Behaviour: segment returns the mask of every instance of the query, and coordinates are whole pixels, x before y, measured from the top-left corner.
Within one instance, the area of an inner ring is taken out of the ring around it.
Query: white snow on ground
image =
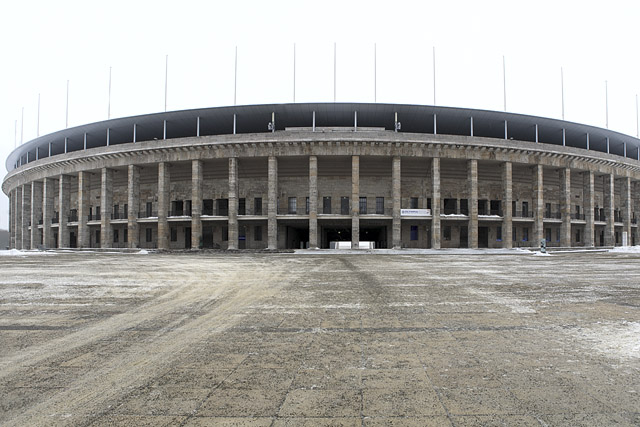
[[[0,250],[0,256],[23,256],[44,255],[49,255],[53,254],[52,252],[44,251],[24,251],[13,249],[9,250]]]
[[[533,252],[533,256],[551,256],[551,254],[547,252],[548,253],[537,252]]]
[[[149,254],[149,251],[143,249],[138,252],[136,252],[136,254],[145,255]]]
[[[635,359],[640,358],[640,322],[602,323],[599,322],[588,328],[576,328],[570,331],[572,335],[583,341],[588,348],[592,348],[608,357],[622,359]]]
[[[623,246],[615,247],[609,250],[609,252],[633,253],[640,253],[640,246],[636,245],[637,246]]]
[[[515,298],[497,294],[495,293],[477,289],[470,289],[469,292],[473,294],[478,295],[487,299],[492,303],[505,306],[510,309],[512,313],[528,314],[532,313],[536,313],[536,311],[530,307],[525,304],[522,300]]]

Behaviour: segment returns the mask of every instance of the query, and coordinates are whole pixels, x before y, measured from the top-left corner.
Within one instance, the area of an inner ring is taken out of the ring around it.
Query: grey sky
[[[291,102],[293,98],[293,46],[296,42],[296,102],[333,102],[333,43],[337,41],[337,101],[374,102],[373,44],[377,44],[377,102],[433,104],[433,76],[432,47],[436,48],[436,102],[440,105],[503,110],[502,55],[506,57],[507,111],[561,119],[560,66],[564,69],[565,120],[605,127],[605,79],[609,89],[609,128],[636,136],[636,94],[640,93],[640,61],[637,51],[640,4],[636,1],[407,1],[181,1],[117,1],[103,2],[69,1],[24,1],[2,6],[4,21],[0,27],[4,60],[0,72],[0,140],[1,176],[5,175],[4,161],[14,146],[15,119],[19,144],[21,129],[21,106],[24,110],[24,142],[36,137],[38,92],[41,96],[40,135],[64,128],[66,80],[70,80],[69,127],[107,119],[109,67],[112,67],[111,118],[164,110],[165,55],[169,55],[168,110],[233,104],[234,48],[238,46],[238,104]],[[0,228],[7,228],[8,202],[3,193],[0,197]]]

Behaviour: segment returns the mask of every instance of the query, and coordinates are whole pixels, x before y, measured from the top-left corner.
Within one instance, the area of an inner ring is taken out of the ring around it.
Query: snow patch
[[[11,250],[0,250],[0,256],[23,256],[44,255],[49,255],[53,254],[51,252],[39,251],[25,251],[13,249],[9,249]]]
[[[143,249],[135,253],[141,255],[145,255],[149,254],[149,251]]]
[[[609,250],[609,252],[622,253],[640,253],[640,245],[635,245],[637,246],[623,246],[615,247]]]
[[[589,348],[593,348],[607,357],[622,359],[640,359],[640,322],[628,322],[624,321],[620,323],[602,323],[598,322],[589,328],[576,328],[570,333],[586,343]]]

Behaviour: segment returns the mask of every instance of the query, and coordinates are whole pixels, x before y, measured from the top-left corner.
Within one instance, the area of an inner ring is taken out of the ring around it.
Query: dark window
[[[254,215],[262,215],[262,198],[258,197],[256,198],[254,198]]]
[[[523,236],[522,241],[528,241],[528,231],[529,231],[528,227],[524,227],[523,230]]]
[[[146,234],[146,242],[152,242],[152,230],[151,228],[147,228],[145,232]]]
[[[410,198],[409,209],[418,209],[418,198],[416,197],[412,197]]]
[[[517,203],[516,201],[512,201],[512,216],[517,216]]]
[[[490,215],[497,215],[501,216],[502,215],[501,208],[501,201],[499,200],[491,200],[490,203]]]
[[[119,230],[115,229],[113,231],[113,241],[114,243],[118,243],[119,239]]]
[[[384,197],[376,197],[376,214],[383,215],[384,213]]]
[[[500,225],[496,230],[496,240],[498,241],[502,241],[502,228]]]
[[[551,216],[551,203],[546,203],[545,206],[545,218],[550,218]]]
[[[244,198],[240,198],[238,201],[238,215],[246,215],[246,199]]]
[[[95,231],[95,237],[96,245],[100,245],[101,237],[101,229],[100,231],[99,229]]]
[[[516,241],[517,239],[517,229],[514,225],[514,227],[512,227],[512,241]]]
[[[228,227],[224,226],[222,228],[222,241],[228,241]]]
[[[487,205],[487,200],[478,200],[478,215],[486,215],[488,214]]]
[[[178,200],[180,201],[172,201],[171,204],[171,209],[170,216],[182,216],[184,213],[184,205],[182,200]]]
[[[123,242],[126,243],[128,242],[128,229],[125,228],[123,231]]]
[[[295,197],[289,197],[288,200],[288,214],[297,214],[297,198]]]
[[[522,203],[522,217],[528,217],[528,202],[524,201]]]
[[[466,199],[460,199],[460,214],[467,215],[469,214],[468,204],[468,200]]]
[[[456,214],[457,212],[457,199],[445,198],[444,201],[444,214],[447,215],[452,214]]]
[[[578,205],[576,205],[576,212],[577,216],[576,219],[580,219],[581,207]]]
[[[359,213],[362,214],[367,214],[367,197],[360,197],[359,200]]]
[[[128,204],[124,204],[123,211],[123,219],[127,219],[129,217]]]
[[[415,241],[418,240],[418,226],[413,225],[411,226],[410,227],[410,239],[411,241]]]
[[[152,206],[153,206],[152,202],[147,202],[146,205],[146,217],[151,217],[152,215]]]
[[[577,243],[581,242],[581,232],[578,228],[578,230],[576,230],[576,234],[575,239]]]
[[[443,239],[448,241],[451,240],[451,226],[445,226],[444,229],[443,235]]]
[[[171,227],[170,230],[170,238],[171,242],[176,242],[177,240],[177,228],[175,227]]]
[[[432,203],[431,198],[427,198],[427,209],[432,209]]]
[[[228,216],[228,199],[217,199],[217,215],[220,216]]]
[[[213,199],[204,199],[203,202],[203,210],[202,215],[213,215],[214,208],[213,207]]]
[[[341,199],[341,215],[349,215],[349,197],[347,196],[342,196]]]
[[[120,205],[117,204],[113,205],[112,218],[115,219],[120,219],[119,212],[119,206]]]
[[[185,202],[184,215],[188,216],[192,216],[192,201],[190,200],[186,200]]]
[[[323,197],[323,214],[331,214],[331,198],[330,196],[327,196]]]
[[[546,228],[545,231],[545,237],[547,241],[547,242],[551,242],[551,230],[550,228]]]
[[[254,241],[262,241],[262,226],[255,226],[254,229]]]

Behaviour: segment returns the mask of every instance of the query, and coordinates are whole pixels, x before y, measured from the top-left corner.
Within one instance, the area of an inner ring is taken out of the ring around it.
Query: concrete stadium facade
[[[350,247],[411,248],[487,247],[492,248],[537,247],[544,238],[549,246],[609,246],[638,243],[636,212],[640,212],[640,140],[604,129],[552,119],[489,111],[414,105],[318,103],[239,106],[180,111],[116,119],[63,130],[23,144],[10,154],[2,189],[10,198],[10,246],[21,250],[42,247],[196,249],[201,248],[246,249],[327,248],[339,242],[350,242]]]

